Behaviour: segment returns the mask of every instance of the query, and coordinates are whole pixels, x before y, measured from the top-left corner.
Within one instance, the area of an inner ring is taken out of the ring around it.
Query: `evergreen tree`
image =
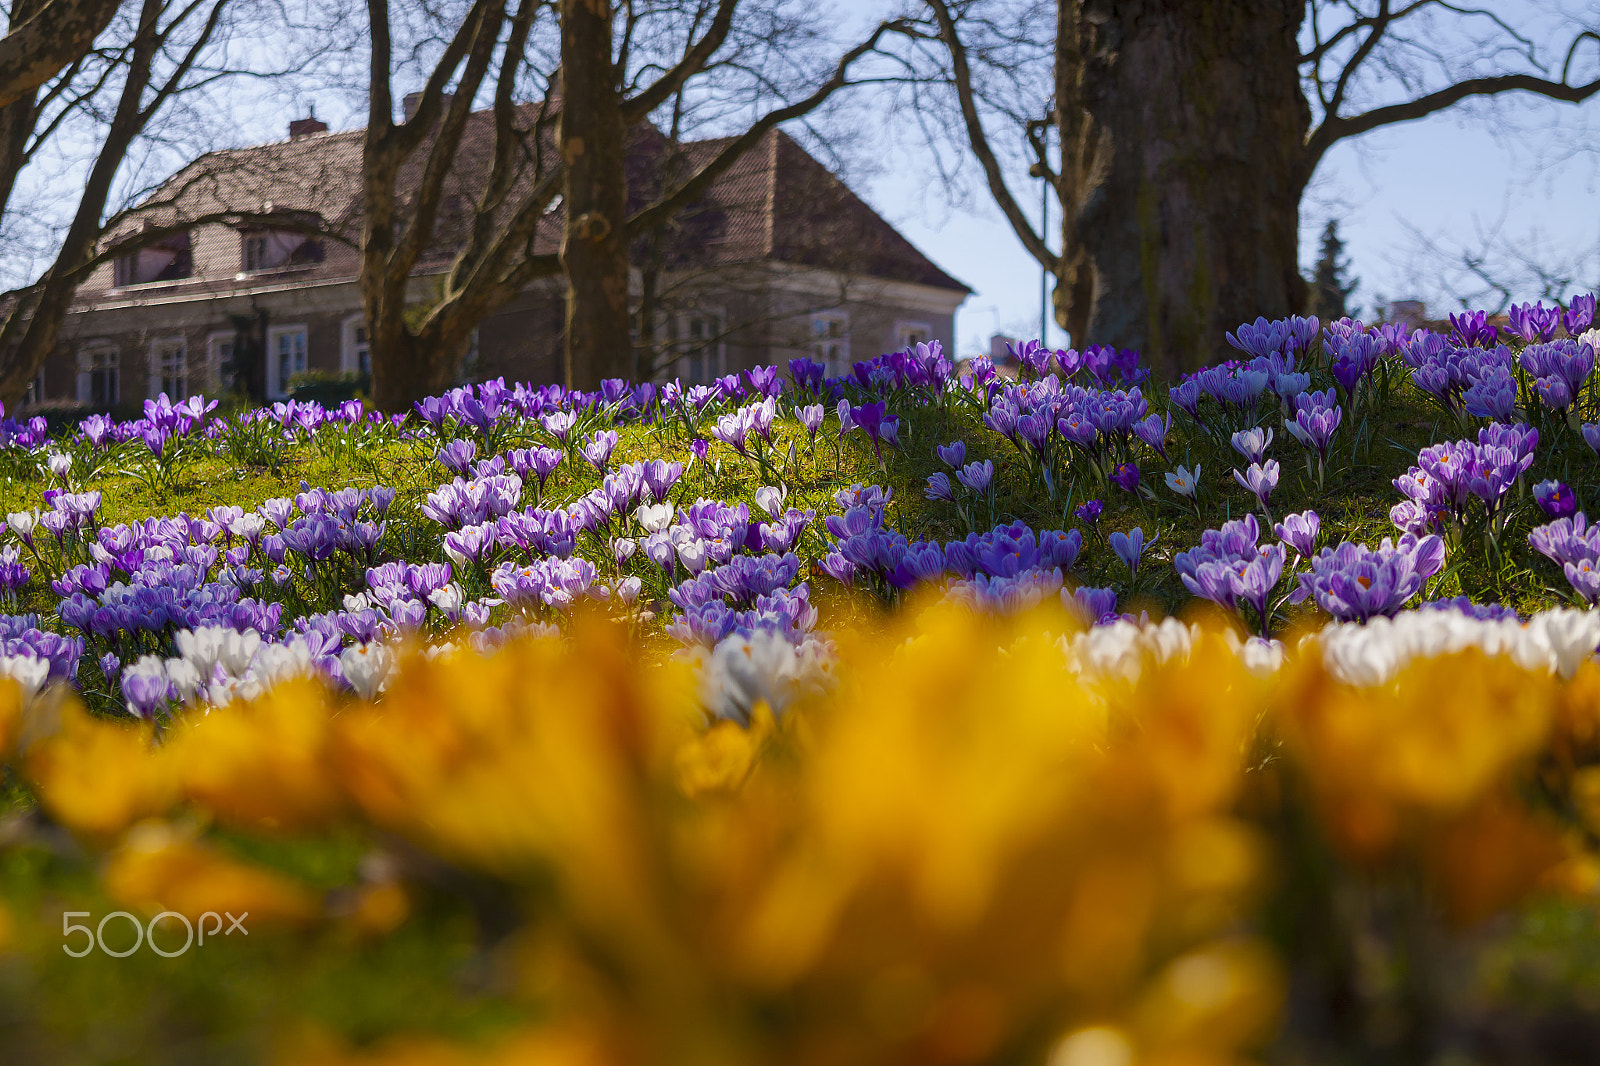
[[[1328,220],[1321,239],[1320,255],[1311,278],[1310,311],[1324,322],[1330,322],[1355,312],[1348,304],[1349,297],[1359,284],[1359,279],[1347,278],[1349,263],[1344,254],[1344,243],[1338,234],[1337,220]]]

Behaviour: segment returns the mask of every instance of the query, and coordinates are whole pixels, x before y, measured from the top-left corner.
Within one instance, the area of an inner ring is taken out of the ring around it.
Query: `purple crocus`
[[[939,457],[945,464],[953,469],[959,469],[965,463],[966,449],[965,441],[957,440],[947,445],[941,445],[937,447],[937,453]]]
[[[1143,552],[1146,547],[1152,546],[1159,540],[1159,536],[1151,539],[1147,544],[1141,527],[1135,527],[1126,534],[1119,531],[1110,535],[1108,542],[1113,551],[1123,563],[1129,567],[1131,576],[1136,577]]]
[[[613,430],[595,432],[583,446],[582,451],[585,458],[603,476],[619,439],[618,433]]]
[[[1085,625],[1091,626],[1106,619],[1115,617],[1117,595],[1114,589],[1080,586],[1071,590],[1063,589],[1060,594],[1061,600],[1068,613]]]
[[[981,495],[985,494],[991,485],[994,473],[994,467],[992,461],[985,461],[969,463],[956,473],[957,480],[974,494]]]
[[[1165,441],[1171,427],[1171,416],[1169,411],[1164,420],[1159,414],[1153,413],[1143,420],[1134,423],[1132,428],[1135,435],[1159,454],[1163,460],[1167,459]]]
[[[825,408],[820,404],[812,404],[799,409],[798,414],[800,420],[806,429],[811,443],[814,444],[816,437],[824,422],[826,414]]]
[[[681,477],[684,471],[684,463],[657,459],[642,464],[641,471],[644,484],[657,503],[665,500],[672,487]]]
[[[1277,486],[1280,475],[1280,464],[1275,460],[1268,460],[1264,463],[1253,463],[1244,475],[1235,469],[1232,474],[1237,483],[1255,496],[1264,511],[1268,508],[1268,499]]]
[[[438,450],[435,457],[440,464],[458,476],[470,476],[471,467],[477,453],[476,445],[472,441],[463,439],[450,442]]]
[[[1306,447],[1316,451],[1320,459],[1325,457],[1334,433],[1342,422],[1343,412],[1339,406],[1312,405],[1298,408],[1293,419],[1285,422],[1285,429]]]
[[[1537,483],[1533,488],[1534,499],[1548,518],[1557,519],[1569,517],[1577,511],[1577,500],[1571,488],[1565,484],[1552,479]]]
[[[1232,446],[1250,463],[1260,463],[1264,459],[1267,449],[1274,439],[1274,431],[1270,428],[1263,429],[1257,427],[1235,432],[1231,438]]]
[[[1301,593],[1314,597],[1319,607],[1340,621],[1364,621],[1377,616],[1391,616],[1420,591],[1425,580],[1438,572],[1444,561],[1444,543],[1436,534],[1418,538],[1408,533],[1396,545],[1386,538],[1376,551],[1348,541],[1324,550],[1311,561],[1311,570],[1300,575]]]
[[[852,422],[861,428],[873,442],[875,451],[881,460],[882,428],[887,409],[886,403],[881,402],[852,406],[849,411]]]
[[[1320,532],[1320,518],[1314,510],[1308,510],[1303,512],[1286,515],[1283,521],[1275,525],[1274,531],[1279,540],[1302,557],[1309,558],[1313,555]]]
[[[928,476],[925,494],[926,498],[932,500],[941,500],[954,502],[953,490],[948,475],[942,472]]]
[[[1116,466],[1109,478],[1112,483],[1129,492],[1136,492],[1139,482],[1139,467],[1134,463],[1121,463]]]
[[[1597,295],[1592,293],[1573,297],[1562,317],[1562,326],[1570,337],[1576,337],[1587,330],[1594,321],[1597,303]]]
[[[1092,528],[1096,525],[1103,511],[1103,502],[1098,499],[1092,499],[1075,508],[1073,514],[1080,520]]]

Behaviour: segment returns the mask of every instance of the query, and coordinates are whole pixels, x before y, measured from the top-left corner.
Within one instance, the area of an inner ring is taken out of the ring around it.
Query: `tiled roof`
[[[773,261],[966,292],[972,291],[935,265],[789,136],[774,130],[713,183],[705,197],[675,218],[666,240],[672,265],[713,265]],[[173,200],[173,209],[153,213],[155,223],[226,210],[316,213],[328,227],[354,241],[360,233],[360,171],[364,130],[311,134],[269,144],[210,153],[179,171],[146,199],[146,205]],[[444,265],[464,237],[472,200],[485,181],[493,129],[491,113],[473,114],[449,178],[434,241],[425,261]],[[659,134],[645,126],[630,154],[631,185],[640,201],[660,179],[660,161],[668,149]],[[309,281],[354,274],[356,257],[349,250],[331,248],[325,261],[295,273]],[[562,224],[559,209],[542,220],[535,243],[536,252],[555,252],[560,245]],[[683,146],[683,168],[697,168],[728,143],[726,139],[691,142]],[[420,163],[403,169],[398,184],[402,192],[417,187]]]

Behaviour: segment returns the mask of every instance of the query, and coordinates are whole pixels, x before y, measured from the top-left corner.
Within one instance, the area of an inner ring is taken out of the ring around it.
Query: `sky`
[[[1361,281],[1351,301],[1369,317],[1380,299],[1423,299],[1436,315],[1459,307],[1483,288],[1460,267],[1460,250],[1493,244],[1493,272],[1516,280],[1515,300],[1540,296],[1527,273],[1508,260],[1518,253],[1545,264],[1575,263],[1585,292],[1600,282],[1600,98],[1576,107],[1511,93],[1490,104],[1462,107],[1336,144],[1323,161],[1301,206],[1301,266],[1310,271],[1325,222],[1338,219],[1352,275]],[[987,351],[992,333],[1028,338],[1040,333],[1041,272],[997,211],[970,163],[962,177],[970,192],[953,203],[903,115],[888,113],[884,123],[863,123],[854,166],[844,168],[850,186],[936,263],[975,290],[958,312],[956,347],[961,356]],[[312,105],[339,130],[362,123],[360,93],[320,91],[300,85],[292,103],[266,98],[254,85],[236,89],[226,108],[240,120],[215,134],[223,140],[246,142],[283,136],[286,110]],[[1025,178],[1013,187],[1018,201],[1037,220],[1040,184]],[[864,0],[814,0],[840,15]],[[7,232],[5,259],[23,261],[16,238]],[[1068,339],[1050,322],[1047,342],[1058,347]],[[75,200],[71,182],[51,181],[58,194]],[[995,135],[996,148],[1017,138]]]
[[[1460,270],[1426,251],[1428,242],[1447,251],[1480,247],[1492,232],[1550,263],[1586,257],[1586,286],[1600,286],[1600,158],[1591,151],[1554,163],[1566,133],[1547,129],[1554,106],[1522,102],[1499,106],[1495,114],[1445,113],[1335,145],[1322,164],[1302,205],[1300,263],[1308,273],[1317,257],[1322,230],[1328,218],[1337,218],[1353,277],[1361,281],[1351,300],[1369,315],[1378,299],[1425,299],[1434,313],[1461,309],[1449,282],[1466,286]],[[951,206],[904,169],[895,169],[859,185],[857,191],[933,261],[976,290],[957,313],[957,347],[962,356],[987,350],[991,333],[1036,337],[1040,320],[1040,271],[990,200],[974,196],[968,204]],[[1036,220],[1039,207],[1038,184],[1016,193]],[[1065,336],[1051,323],[1050,344],[1065,344]],[[1583,105],[1591,115],[1600,115],[1600,98]],[[1535,299],[1540,293],[1529,289],[1517,298]]]

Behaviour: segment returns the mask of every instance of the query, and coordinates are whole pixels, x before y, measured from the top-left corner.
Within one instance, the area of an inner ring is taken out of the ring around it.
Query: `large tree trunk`
[[[1298,203],[1309,175],[1303,146],[1311,115],[1299,86],[1297,35],[1304,13],[1304,0],[1237,0],[1227,3],[1157,0],[1113,4],[1102,0],[1060,0],[1057,80],[1058,120],[1062,141],[1063,258],[1054,300],[1056,317],[1077,343],[1105,343],[1139,349],[1158,373],[1188,370],[1226,355],[1224,332],[1259,315],[1282,316],[1304,308],[1306,287],[1298,271]]]
[[[566,166],[564,189],[565,227],[560,257],[568,280],[565,347],[566,379],[570,387],[592,389],[607,377],[632,377],[633,363],[628,311],[629,266],[626,227],[625,131],[612,56],[612,5],[610,0],[561,0],[561,111],[559,125],[560,155]]]

